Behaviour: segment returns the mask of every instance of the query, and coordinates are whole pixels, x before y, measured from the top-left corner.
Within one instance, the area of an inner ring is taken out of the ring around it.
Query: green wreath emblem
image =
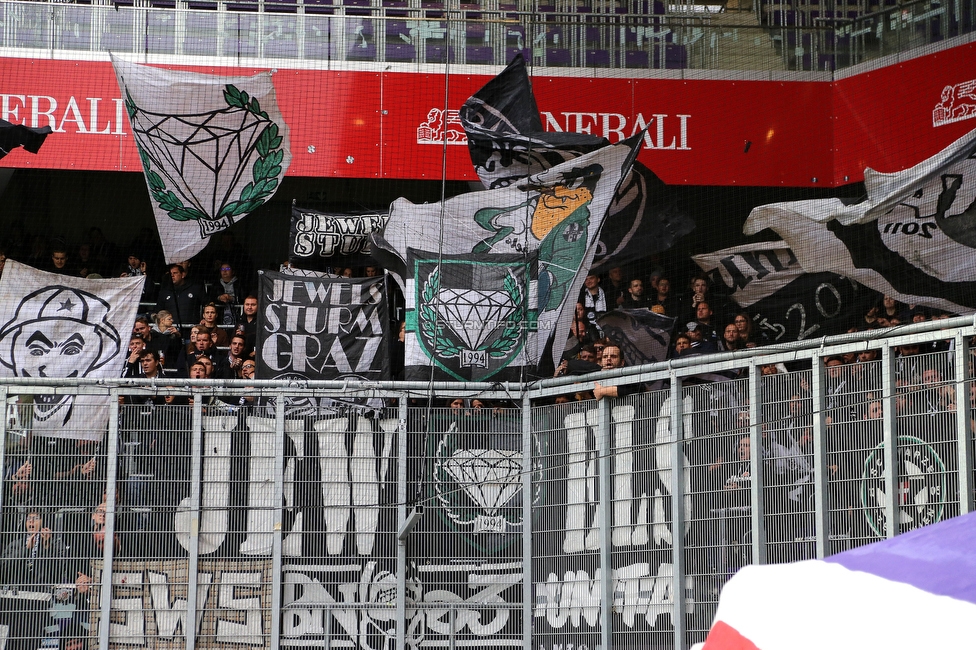
[[[225,204],[213,220],[229,219],[250,212],[264,203],[276,191],[284,153],[281,147],[282,140],[277,124],[270,122],[261,133],[255,145],[259,157],[252,166],[252,181],[243,188],[238,199]],[[142,146],[137,145],[151,195],[162,209],[175,221],[209,221],[210,217],[194,207],[187,207],[174,192],[168,190],[162,177],[152,169],[151,160]],[[270,121],[269,114],[261,109],[259,101],[229,83],[224,90],[223,95],[228,107],[246,110],[252,114]],[[125,103],[130,120],[134,117],[138,109],[127,90]]]
[[[432,347],[436,356],[443,358],[452,358],[460,356],[461,346],[454,340],[444,334],[444,327],[436,325],[437,315],[433,305],[440,286],[440,268],[436,267],[428,276],[422,288],[419,304],[421,333],[428,345]],[[491,358],[501,358],[508,354],[517,343],[521,334],[525,313],[522,290],[514,276],[509,271],[502,286],[517,309],[506,319],[506,325],[500,336],[487,345],[478,349],[478,351],[486,351]]]

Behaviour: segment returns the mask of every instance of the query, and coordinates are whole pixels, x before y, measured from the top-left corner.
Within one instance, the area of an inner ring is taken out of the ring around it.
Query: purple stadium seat
[[[647,51],[643,50],[626,50],[624,60],[626,68],[647,68],[649,65],[649,56]]]
[[[335,11],[332,0],[304,0],[305,12],[309,14],[333,14]]]
[[[269,12],[290,13],[295,13],[297,10],[297,0],[265,0],[265,11]]]
[[[330,23],[326,20],[320,20],[313,22],[306,22],[305,35],[305,49],[304,56],[311,59],[326,60],[334,58],[335,54],[330,36]]]
[[[258,31],[258,19],[256,15],[244,13],[237,13],[227,17],[225,25],[226,32],[235,38],[225,38],[222,53],[226,56],[253,56],[257,54]]]
[[[386,61],[400,62],[409,61],[414,61],[416,58],[416,47],[411,43],[406,43],[398,40],[392,41],[386,43]]]
[[[82,17],[75,19],[71,19],[68,13],[66,29],[61,32],[61,47],[67,49],[72,49],[87,50],[91,48],[91,22],[90,17],[86,18]],[[71,9],[70,5],[64,9]]]
[[[585,59],[584,63],[586,67],[610,67],[610,54],[608,50],[598,49],[589,49],[584,52]]]
[[[350,60],[376,60],[376,46],[374,42],[370,41],[368,42],[358,42],[347,44],[347,58]]]
[[[465,59],[466,63],[494,63],[494,49],[489,46],[477,46],[469,45],[465,47]]]
[[[572,54],[569,49],[557,48],[548,48],[545,50],[546,56],[546,65],[549,66],[564,67],[572,65]]]
[[[293,34],[288,34],[281,38],[273,38],[265,41],[264,48],[264,55],[270,57],[293,58],[297,58],[299,54],[296,40]]]
[[[184,41],[184,53],[191,55],[214,56],[216,52],[216,32],[211,36],[187,35]]]
[[[342,3],[345,8],[345,15],[371,15],[370,4],[370,0],[343,0]]]
[[[428,18],[444,18],[444,3],[440,0],[421,0],[421,6],[424,10],[424,16]]]
[[[373,27],[373,21],[370,19],[346,19],[344,22],[347,38],[351,40],[364,38],[369,39],[373,36],[374,32]]]
[[[258,2],[252,1],[236,1],[232,2],[226,2],[227,10],[232,11],[255,12],[260,8]],[[270,2],[264,6],[270,7]],[[276,3],[278,0],[274,0]]]
[[[386,24],[385,31],[386,35],[391,39],[400,40],[400,35],[409,36],[409,31],[406,20],[398,19],[386,19],[385,24]]]
[[[425,48],[426,54],[426,62],[431,63],[445,63],[448,51],[448,45],[427,43]],[[450,62],[456,62],[456,55],[453,46],[450,50]]]
[[[687,68],[688,64],[687,59],[687,50],[685,46],[671,43],[665,44],[665,56],[664,67],[668,69],[682,69]]]
[[[466,20],[465,25],[465,31],[466,39],[470,41],[473,40],[484,40],[487,33],[487,24],[483,22],[471,22]]]

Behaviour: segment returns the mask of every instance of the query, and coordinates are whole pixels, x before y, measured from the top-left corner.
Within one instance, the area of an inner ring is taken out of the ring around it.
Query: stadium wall
[[[615,141],[648,127],[640,159],[669,184],[720,186],[832,187],[860,181],[867,165],[882,171],[900,170],[945,147],[972,127],[976,101],[966,89],[972,82],[976,45],[967,44],[863,71],[856,70],[832,81],[744,80],[742,73],[716,73],[700,78],[603,78],[595,76],[535,76],[534,91],[547,129],[601,134]],[[454,111],[491,76],[350,70],[335,71],[276,68],[274,81],[285,118],[291,126],[294,159],[288,173],[292,177],[440,180],[444,160],[448,180],[475,181],[463,133]],[[110,63],[102,61],[7,58],[0,59],[0,118],[11,122],[52,127],[56,133],[37,156],[7,157],[0,166],[103,171],[139,171],[140,167]],[[217,74],[255,74],[259,68],[185,68]]]

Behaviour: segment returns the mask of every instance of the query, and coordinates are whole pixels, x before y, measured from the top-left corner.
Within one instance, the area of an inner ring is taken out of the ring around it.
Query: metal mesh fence
[[[590,379],[516,395],[499,388],[472,398],[447,390],[422,397],[376,388],[337,407],[335,393],[279,388],[98,387],[92,390],[5,385],[2,498],[0,633],[13,648],[151,647],[156,648],[314,647],[383,650],[396,647],[686,647],[705,638],[724,584],[739,568],[754,562],[789,562],[828,555],[969,512],[973,502],[972,354],[962,336],[944,340],[934,335],[920,341],[870,342],[798,354],[610,377],[619,387],[617,398],[592,399]]]

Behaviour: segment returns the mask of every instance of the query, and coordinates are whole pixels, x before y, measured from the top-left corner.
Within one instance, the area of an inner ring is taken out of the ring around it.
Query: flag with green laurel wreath
[[[526,366],[533,366],[526,347],[537,330],[537,282],[536,255],[483,254],[446,255],[412,249],[408,250],[408,269],[405,298],[406,304],[405,372],[406,380],[516,381],[521,379]]]
[[[403,288],[405,297],[411,295],[405,280],[410,277],[408,249],[436,250],[446,255],[492,255],[537,256],[538,271],[537,330],[529,334],[526,355],[541,368],[538,373],[550,376],[561,355],[571,320],[562,317],[565,305],[574,305],[599,243],[599,235],[610,203],[619,184],[632,167],[642,135],[604,147],[527,177],[510,186],[462,194],[440,203],[415,204],[402,197],[392,204],[389,219],[382,232],[371,233],[371,253]]]
[[[269,200],[278,188],[290,164],[289,131],[278,107],[270,72],[248,77],[229,77],[170,70],[127,62],[111,57],[146,179],[167,264],[186,260],[205,248],[211,236],[234,224]]]

